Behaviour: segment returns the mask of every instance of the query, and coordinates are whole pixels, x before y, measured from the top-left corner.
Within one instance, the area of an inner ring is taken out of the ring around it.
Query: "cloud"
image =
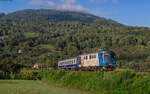
[[[70,4],[74,4],[78,1],[76,0],[61,0],[61,2]]]
[[[98,2],[103,3],[109,1],[107,0],[88,0],[91,2]]]
[[[46,7],[52,9],[69,11],[84,12],[93,14],[97,16],[106,16],[111,15],[115,13],[117,12],[110,10],[112,11],[105,11],[94,9],[87,8],[77,3],[80,1],[76,0],[59,0],[59,2],[57,1],[56,3],[56,0],[30,0],[29,4],[32,5],[37,6],[41,6]],[[96,3],[94,2],[107,3],[109,1],[110,1],[115,4],[118,3],[118,0],[90,0],[90,2]]]
[[[40,6],[45,6],[54,7],[56,5],[55,2],[54,2],[51,0],[32,0],[28,3],[31,5]]]
[[[76,4],[77,0],[60,0],[60,2],[57,2],[57,3],[52,0],[32,0],[28,3],[31,5],[41,6],[45,6],[53,9],[59,10],[74,11],[83,12],[87,12],[88,9],[83,7],[84,6],[82,6],[78,4]]]
[[[80,5],[76,5],[64,4],[65,5],[61,5],[57,7],[56,8],[56,9],[61,10],[74,11],[85,12],[89,9],[87,9]]]
[[[42,0],[32,0],[28,3],[31,5],[38,5],[42,6],[44,3]]]
[[[91,2],[96,3],[94,2],[98,3],[96,2],[103,3],[110,2],[110,1],[115,4],[119,3],[118,2],[118,0],[88,0]]]
[[[46,1],[47,5],[52,7],[56,6],[56,3],[52,1],[47,1],[47,3]]]

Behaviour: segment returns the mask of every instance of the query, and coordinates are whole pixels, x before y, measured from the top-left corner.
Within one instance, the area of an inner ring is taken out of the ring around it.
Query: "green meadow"
[[[0,94],[85,94],[85,93],[75,90],[68,89],[56,87],[52,85],[44,83],[40,81],[26,80],[0,80]]]

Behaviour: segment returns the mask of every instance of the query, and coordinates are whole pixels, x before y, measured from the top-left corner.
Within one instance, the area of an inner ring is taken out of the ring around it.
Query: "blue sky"
[[[66,10],[75,11],[79,11],[88,12],[98,16],[103,17],[117,21],[123,24],[135,26],[145,26],[150,27],[150,0],[0,0],[0,12],[3,12],[8,13],[13,12],[17,10],[26,9],[37,9],[42,8],[51,9]]]

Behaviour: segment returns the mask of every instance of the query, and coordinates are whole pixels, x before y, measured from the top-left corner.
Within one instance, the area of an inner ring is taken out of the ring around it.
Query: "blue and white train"
[[[115,53],[111,51],[107,50],[102,50],[102,51],[91,53],[80,55],[74,58],[66,59],[59,62],[58,63],[58,68],[61,69],[76,69],[89,70],[93,70],[102,69],[100,68],[105,69],[112,69],[110,70],[114,69],[116,64]]]

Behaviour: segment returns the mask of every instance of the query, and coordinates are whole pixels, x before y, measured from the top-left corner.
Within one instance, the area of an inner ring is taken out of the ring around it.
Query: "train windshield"
[[[104,63],[109,63],[110,61],[110,55],[106,54],[104,54]]]

